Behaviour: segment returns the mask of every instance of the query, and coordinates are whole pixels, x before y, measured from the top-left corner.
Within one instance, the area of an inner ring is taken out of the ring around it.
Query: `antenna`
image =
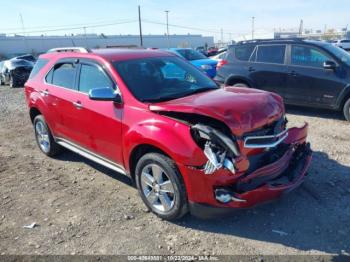
[[[25,30],[23,18],[21,13],[18,15],[20,16],[20,20],[22,29],[23,36],[25,36]]]

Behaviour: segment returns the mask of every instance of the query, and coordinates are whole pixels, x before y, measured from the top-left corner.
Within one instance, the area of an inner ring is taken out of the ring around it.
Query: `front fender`
[[[129,163],[129,159],[132,152],[138,145],[149,145],[159,149],[165,153],[179,165],[184,165],[199,166],[205,163],[205,157],[202,150],[196,145],[190,133],[190,128],[189,126],[170,119],[162,120],[150,119],[141,122],[129,128],[127,132],[125,133],[123,141],[124,155],[124,160],[127,170],[130,170]]]

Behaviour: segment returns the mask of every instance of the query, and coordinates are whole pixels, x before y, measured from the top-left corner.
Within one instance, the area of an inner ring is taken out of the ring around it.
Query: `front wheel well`
[[[41,115],[41,113],[37,108],[33,107],[31,109],[30,107],[30,112],[29,112],[31,120],[32,124],[33,123],[36,116]]]
[[[225,81],[225,85],[231,86],[236,84],[241,83],[247,85],[248,87],[252,87],[251,86],[246,80],[240,78],[232,77],[230,78],[229,78]]]
[[[348,94],[344,96],[344,99],[343,97],[341,104],[340,102],[340,106],[339,110],[343,110],[345,104],[348,100],[349,98],[350,100],[350,91]]]
[[[130,175],[134,182],[135,180],[135,171],[138,160],[144,155],[148,153],[157,153],[162,154],[170,158],[168,154],[167,154],[163,151],[157,147],[147,144],[141,144],[134,148],[131,153],[129,159],[129,165]]]

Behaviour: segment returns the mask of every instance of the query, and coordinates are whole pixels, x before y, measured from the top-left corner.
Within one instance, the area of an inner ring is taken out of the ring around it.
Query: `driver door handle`
[[[82,109],[83,107],[83,106],[80,101],[76,101],[78,102],[73,102],[73,105],[78,109]]]

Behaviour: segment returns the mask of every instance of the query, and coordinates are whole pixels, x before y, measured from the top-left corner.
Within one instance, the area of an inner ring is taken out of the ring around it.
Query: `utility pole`
[[[140,42],[140,46],[143,47],[143,41],[142,30],[141,19],[141,15],[140,4],[138,7],[138,12],[139,24],[139,28]]]
[[[85,45],[86,48],[88,48],[87,36],[86,31],[86,27],[83,27],[84,31]]]
[[[255,18],[253,15],[252,20],[252,41],[254,38],[254,33],[255,27],[254,29],[255,25]]]
[[[221,27],[221,44],[223,47],[223,40],[224,42],[223,35],[223,29]]]
[[[169,10],[165,10],[166,15],[166,19],[167,33],[167,42],[168,48],[170,48],[170,44],[169,33],[169,29],[168,16]]]
[[[25,30],[24,21],[21,13],[18,15],[20,16],[20,20],[22,29],[23,36],[25,48],[27,49],[26,52],[28,52],[28,44],[26,38],[26,34]]]
[[[303,20],[301,19],[299,27],[299,36],[302,36],[303,32]]]

